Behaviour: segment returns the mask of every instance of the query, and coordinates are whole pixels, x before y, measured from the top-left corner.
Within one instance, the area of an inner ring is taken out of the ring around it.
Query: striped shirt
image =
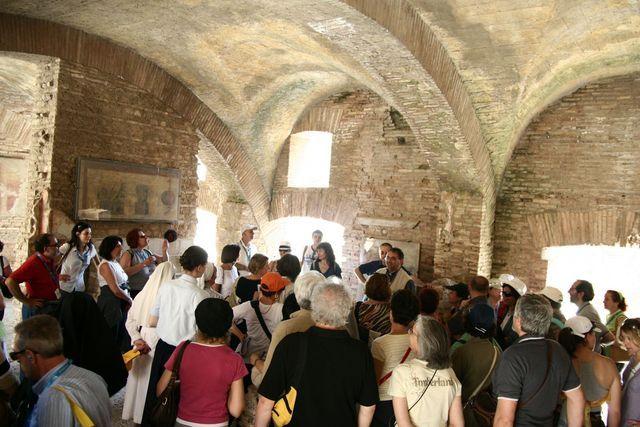
[[[383,335],[389,333],[391,328],[389,315],[390,311],[390,304],[386,303],[374,304],[365,302],[356,306],[357,311],[355,314],[360,326],[368,330],[378,332]]]
[[[39,397],[35,409],[36,425],[41,426],[72,427],[81,427],[73,415],[71,406],[63,393],[53,388],[60,385],[87,414],[94,424],[98,427],[111,425],[111,407],[106,385],[103,379],[95,373],[79,367],[72,365],[67,369],[47,387],[49,380],[66,361],[66,360],[52,369],[33,386],[33,390]]]
[[[371,350],[373,358],[383,363],[383,368],[381,372],[381,378],[385,376],[387,373],[392,372],[395,367],[399,365],[409,346],[409,334],[388,334],[375,339],[372,344]],[[388,393],[390,382],[390,378],[383,383],[379,385],[379,397],[381,401],[391,400],[392,398]],[[405,362],[412,360],[415,356],[414,352],[410,352]]]

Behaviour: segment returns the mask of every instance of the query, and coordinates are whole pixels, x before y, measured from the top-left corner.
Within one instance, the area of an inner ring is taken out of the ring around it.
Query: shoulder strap
[[[308,344],[308,332],[303,332],[301,341],[300,346],[300,354],[295,369],[294,375],[292,379],[292,384],[295,388],[299,389],[301,384],[303,372],[306,364]]]
[[[94,427],[95,425],[91,419],[88,415],[83,409],[69,394],[62,386],[57,385],[52,387],[54,389],[62,393],[71,407],[74,416],[78,422],[82,427]]]
[[[179,375],[179,371],[181,364],[182,359],[186,348],[190,343],[192,341],[188,340],[187,340],[183,346],[181,348],[176,358],[172,371],[172,377],[177,380]]]
[[[473,398],[485,387],[486,383],[490,376],[494,368],[497,361],[498,351],[496,347],[492,345],[494,349],[494,353],[492,363],[490,368],[484,378],[474,391],[469,397],[467,401],[469,401]]]
[[[0,256],[0,276],[3,276],[4,269],[4,265],[3,258],[4,258],[1,254]]]
[[[266,324],[262,314],[259,308],[259,302],[258,300],[254,300],[250,303],[255,312],[259,322],[265,334],[269,340],[270,342],[271,340],[272,336]]]
[[[378,381],[378,385],[381,385],[392,376],[392,374],[393,370],[386,374]],[[401,364],[405,362],[409,355],[411,351],[411,350],[410,346],[405,352],[399,364]]]
[[[68,247],[67,251],[64,253],[58,264],[56,268],[56,272],[59,273],[61,272],[61,269],[64,262],[72,250],[74,248],[68,243],[67,242]]]
[[[547,352],[547,362],[544,379],[543,380],[538,387],[535,393],[530,397],[523,402],[522,403],[518,402],[517,408],[521,409],[522,408],[536,397],[542,389],[547,380],[550,368],[551,362],[551,355],[552,351],[551,349],[551,345],[548,340],[545,339],[546,346]]]

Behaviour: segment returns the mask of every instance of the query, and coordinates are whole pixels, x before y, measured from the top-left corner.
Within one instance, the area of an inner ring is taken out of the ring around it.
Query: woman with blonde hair
[[[123,408],[122,419],[127,420],[132,419],[135,424],[141,424],[145,401],[155,346],[158,340],[154,327],[149,326],[148,320],[150,311],[155,301],[158,291],[163,284],[173,279],[175,268],[171,262],[162,262],[150,276],[144,288],[134,299],[127,318],[125,326],[131,338],[132,346],[142,354],[133,360],[126,387],[126,393]]]

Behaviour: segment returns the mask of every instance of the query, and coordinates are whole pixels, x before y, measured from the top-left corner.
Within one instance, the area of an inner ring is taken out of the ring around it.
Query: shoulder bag
[[[168,385],[158,398],[158,401],[152,410],[150,418],[151,425],[155,427],[174,427],[177,417],[178,407],[180,399],[180,388],[179,371],[183,355],[185,350],[191,341],[187,340],[180,350],[176,358]]]
[[[393,370],[384,375],[378,382],[379,387],[380,386],[392,376]],[[398,363],[400,364],[404,363],[408,357],[411,351],[411,348],[409,347],[404,354],[400,362]]]
[[[71,407],[73,415],[78,423],[81,427],[94,427],[95,425],[91,419],[88,415],[83,409],[70,395],[66,390],[59,386],[54,386],[52,388],[62,393]]]
[[[259,302],[258,300],[254,300],[250,302],[250,303],[255,312],[259,322],[265,334],[269,340],[270,342],[272,337],[272,336],[266,324],[262,314],[259,307]]]
[[[302,381],[302,377],[306,363],[308,342],[308,333],[303,333],[302,336],[300,346],[300,352],[295,369],[291,384],[283,394],[281,398],[276,401],[272,410],[272,420],[276,427],[281,427],[290,423],[292,418],[298,391],[300,388]]]
[[[492,427],[497,407],[497,399],[488,388],[486,384],[492,373],[497,361],[498,355],[498,349],[493,345],[494,353],[492,363],[490,368],[484,378],[471,395],[465,404],[464,409],[470,410],[478,425],[482,427]]]

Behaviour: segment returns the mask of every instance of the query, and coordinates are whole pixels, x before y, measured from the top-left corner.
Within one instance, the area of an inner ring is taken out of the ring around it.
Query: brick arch
[[[20,52],[50,56],[92,67],[120,78],[145,90],[159,99],[180,114],[211,141],[216,150],[222,155],[231,170],[251,207],[257,220],[262,222],[267,220],[270,198],[244,150],[229,129],[210,108],[201,101],[185,85],[155,64],[132,50],[99,37],[74,28],[46,21],[8,14],[0,13],[0,50]]]
[[[634,63],[618,64],[612,63],[612,59],[604,59],[596,62],[581,62],[566,68],[554,76],[554,81],[561,81],[555,85],[553,81],[548,81],[543,84],[539,95],[526,98],[520,105],[516,118],[518,124],[508,142],[508,151],[502,174],[506,172],[512,159],[516,146],[534,119],[552,105],[564,97],[577,91],[588,84],[609,78],[623,76],[640,71],[640,61]],[[578,75],[576,70],[583,70],[589,64],[590,71]],[[502,185],[502,176],[498,186]],[[565,75],[566,79],[562,81]]]
[[[360,0],[341,0],[345,3],[377,22],[388,30],[404,44],[433,79],[445,97],[451,108],[469,148],[481,182],[482,202],[482,213],[477,274],[490,275],[493,244],[493,225],[495,216],[496,190],[495,174],[490,155],[483,136],[480,122],[476,114],[473,103],[455,64],[444,46],[417,9],[408,1],[388,2]]]

